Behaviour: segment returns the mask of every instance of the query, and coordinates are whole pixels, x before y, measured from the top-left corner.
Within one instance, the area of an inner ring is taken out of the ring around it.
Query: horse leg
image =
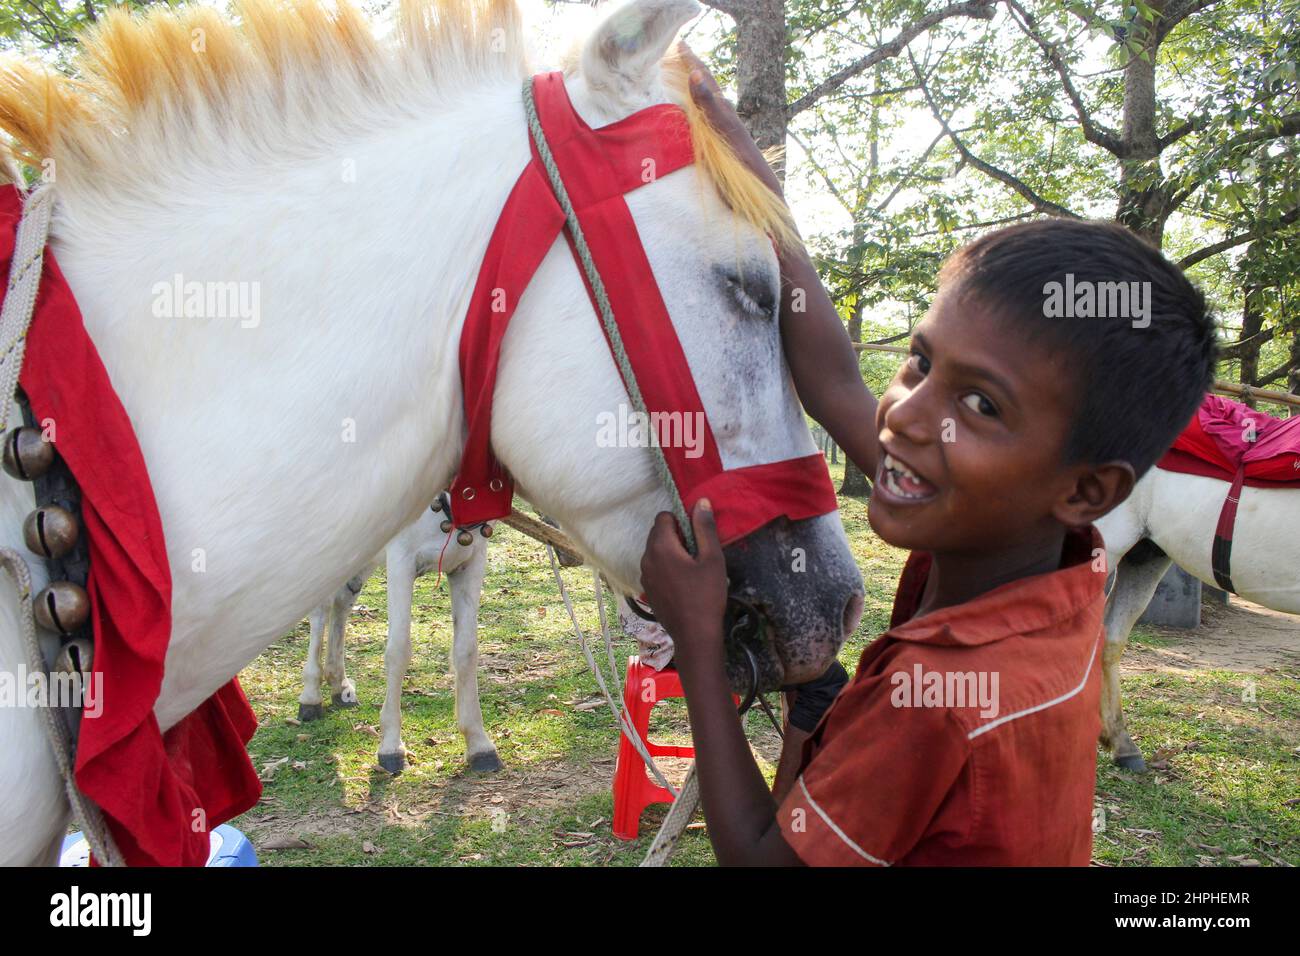
[[[451,597],[454,635],[453,644],[457,723],[466,743],[467,758],[471,771],[494,772],[501,769],[502,765],[494,745],[484,729],[479,697],[478,673],[477,621],[486,566],[486,541],[480,539],[475,542],[468,560],[448,574]]]
[[[364,584],[364,576],[352,579],[335,594],[331,605],[328,631],[329,635],[325,674],[332,690],[332,702],[335,706],[352,707],[357,706],[358,700],[354,682],[346,676],[344,648],[345,631],[348,617],[356,598]]]
[[[378,757],[379,766],[391,773],[398,773],[406,768],[406,750],[401,739],[401,697],[404,678],[411,659],[411,617],[415,576],[415,553],[398,553],[401,549],[390,546],[387,561],[388,627],[385,655],[386,691],[380,719],[381,738]]]
[[[321,679],[322,675],[321,664],[322,634],[328,611],[328,605],[320,605],[313,609],[309,617],[310,632],[309,645],[303,672],[303,690],[299,698],[299,710],[298,719],[304,723],[322,718]]]
[[[1127,731],[1122,709],[1120,682],[1120,662],[1132,628],[1150,601],[1159,582],[1170,566],[1172,560],[1150,539],[1142,539],[1124,556],[1116,570],[1116,578],[1106,606],[1105,621],[1105,643],[1103,651],[1103,676],[1101,700],[1102,744],[1112,751],[1114,762],[1123,769],[1144,773],[1147,768],[1141,752]]]

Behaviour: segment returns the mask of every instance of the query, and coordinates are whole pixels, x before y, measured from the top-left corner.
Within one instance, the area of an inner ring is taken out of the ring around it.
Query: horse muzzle
[[[861,576],[851,555],[838,515],[830,514],[795,522],[783,518],[773,521],[725,549],[730,586],[726,620],[727,671],[732,687],[743,696],[751,691],[757,673],[757,693],[804,683],[823,674],[848,636],[856,630],[864,608],[864,591]]]

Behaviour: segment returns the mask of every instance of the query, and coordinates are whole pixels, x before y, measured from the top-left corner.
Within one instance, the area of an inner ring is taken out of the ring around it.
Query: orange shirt
[[[809,865],[1086,865],[1090,862],[1099,706],[1105,562],[1100,535],[1092,528],[1068,533],[1060,570],[1005,584],[964,604],[913,617],[929,574],[930,556],[919,551],[910,555],[899,583],[890,630],[864,650],[854,679],[844,688],[805,747],[800,778],[776,817],[788,844]]]

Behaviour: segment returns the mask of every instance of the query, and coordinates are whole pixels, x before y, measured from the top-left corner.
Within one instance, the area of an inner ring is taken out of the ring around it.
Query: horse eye
[[[776,293],[766,269],[756,268],[744,270],[743,276],[728,269],[716,268],[726,290],[744,314],[761,319],[771,319],[776,317]]]

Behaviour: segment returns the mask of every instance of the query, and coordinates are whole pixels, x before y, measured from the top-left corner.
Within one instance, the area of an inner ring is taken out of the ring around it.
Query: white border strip
[[[968,733],[968,741],[1009,721],[1041,711],[1063,702],[1080,693],[1088,681],[1095,659],[1097,647],[1101,642],[1101,634],[1094,646],[1083,679],[1075,688],[1056,698],[1035,706],[1013,713],[1002,716]]]
[[[827,826],[853,850],[870,863],[888,868],[891,864],[868,853],[864,850],[837,826],[811,796],[805,784],[802,774],[798,778],[799,785],[808,803],[816,812]]]

